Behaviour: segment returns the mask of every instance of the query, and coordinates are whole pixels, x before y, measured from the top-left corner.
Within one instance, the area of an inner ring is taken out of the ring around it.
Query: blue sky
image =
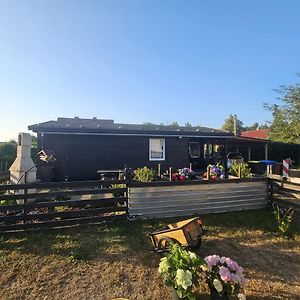
[[[0,129],[0,141],[16,138],[18,132],[26,130],[28,125],[62,117],[93,117],[114,119],[118,122],[132,123],[153,122],[184,122],[219,128],[230,113],[235,113],[247,125],[272,119],[270,113],[263,109],[263,103],[276,101],[277,94],[272,90],[283,84],[294,84],[297,80],[296,73],[300,71],[300,31],[299,20],[300,2],[275,0],[227,1],[129,0],[86,1],[36,0],[25,1],[0,0],[0,102],[1,106]]]

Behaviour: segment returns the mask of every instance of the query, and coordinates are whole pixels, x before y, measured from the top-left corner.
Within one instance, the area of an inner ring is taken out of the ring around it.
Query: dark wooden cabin
[[[55,121],[50,121],[29,126],[28,129],[37,133],[39,151],[43,149],[54,153],[55,157],[53,178],[57,181],[68,180],[86,180],[99,178],[96,172],[100,169],[104,170],[128,168],[136,168],[146,166],[155,168],[161,163],[161,169],[188,167],[192,163],[193,168],[205,168],[214,149],[214,145],[222,145],[224,157],[228,151],[236,151],[236,147],[248,140],[239,138],[226,131],[204,127],[178,127],[155,125],[123,124],[116,123],[112,120],[96,119],[83,119],[76,117],[74,118],[59,118]]]

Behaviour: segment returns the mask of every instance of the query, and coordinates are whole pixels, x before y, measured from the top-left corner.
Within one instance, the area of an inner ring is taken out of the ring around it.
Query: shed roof
[[[28,126],[28,129],[37,132],[80,133],[91,133],[134,134],[144,135],[151,134],[161,135],[190,136],[206,136],[213,137],[217,136],[224,137],[232,136],[232,133],[222,130],[199,126],[193,127],[179,126],[157,125],[131,124],[115,123],[114,120],[106,119],[99,119],[95,118],[91,119],[85,119],[77,117],[73,118],[63,118],[59,117],[56,121],[53,120]]]

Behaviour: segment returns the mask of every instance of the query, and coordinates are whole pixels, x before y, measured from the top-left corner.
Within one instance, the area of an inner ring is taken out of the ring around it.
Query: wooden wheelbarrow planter
[[[161,252],[169,249],[170,243],[176,243],[183,247],[187,247],[193,249],[197,249],[201,246],[202,236],[204,232],[202,225],[202,220],[198,217],[196,217],[168,225],[160,230],[152,233],[150,235],[151,240],[155,250],[158,252]]]

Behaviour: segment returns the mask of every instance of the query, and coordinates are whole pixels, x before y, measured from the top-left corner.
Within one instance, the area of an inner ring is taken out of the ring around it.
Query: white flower
[[[183,289],[188,290],[186,289],[192,285],[192,274],[189,270],[185,271],[182,269],[178,269],[176,273],[176,281],[177,285],[182,287]]]
[[[196,259],[197,257],[197,255],[195,253],[188,251],[188,253],[191,259]]]
[[[206,264],[203,264],[199,267],[203,270],[202,271],[206,272],[210,272],[212,269],[212,267],[211,266]]]
[[[213,282],[213,284],[216,290],[220,293],[223,289],[222,283],[217,279],[214,279]]]
[[[158,271],[160,274],[165,273],[168,271],[169,267],[169,265],[166,257],[163,257],[160,262],[159,266]]]
[[[239,300],[246,300],[246,298],[245,294],[241,294],[241,293],[237,295]]]

